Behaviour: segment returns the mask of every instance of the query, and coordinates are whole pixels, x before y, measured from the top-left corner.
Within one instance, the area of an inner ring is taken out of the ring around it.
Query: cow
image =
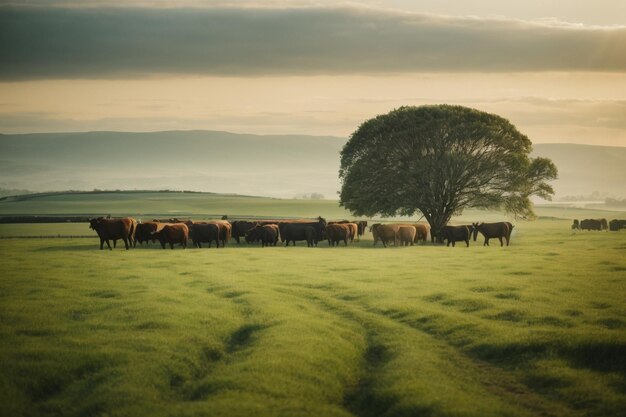
[[[597,231],[605,230],[609,227],[608,226],[606,219],[602,218],[604,219],[585,219],[580,222],[580,229],[583,230],[599,230]]]
[[[351,223],[353,222],[349,223],[346,223],[350,231],[350,235],[349,236],[350,242],[353,242],[356,236],[357,238],[358,236],[358,224],[356,223]]]
[[[284,233],[286,245],[288,247],[290,242],[293,242],[293,246],[295,246],[295,242],[298,241],[305,240],[307,243],[307,247],[315,247],[321,238],[318,238],[318,233],[315,227],[307,223],[290,223],[285,225],[284,229]]]
[[[138,223],[135,233],[134,244],[135,248],[137,243],[142,244],[145,242],[147,243],[151,240],[154,244],[155,238],[151,233],[162,229],[164,225],[163,223],[151,221],[146,222]]]
[[[367,227],[368,223],[367,221],[357,221],[356,223],[358,227],[358,232],[357,234],[360,241],[360,237],[363,236]]]
[[[195,247],[202,248],[201,244],[205,242],[209,244],[210,249],[213,241],[216,243],[216,248],[219,248],[220,236],[220,228],[217,224],[209,223],[192,223],[189,227],[189,235]]]
[[[442,228],[440,236],[441,241],[447,240],[447,246],[450,246],[451,242],[454,248],[456,241],[464,241],[469,248],[470,233],[470,229],[467,225],[461,226],[453,226],[447,225]]]
[[[572,224],[571,227],[572,230],[579,230],[580,228],[580,224],[578,219],[574,219]]]
[[[114,248],[116,245],[116,240],[121,239],[124,241],[127,251],[133,242],[135,230],[134,229],[137,224],[136,220],[131,218],[108,218],[101,217],[90,219],[90,228],[96,231],[100,239],[100,249],[102,250],[105,242],[110,250],[112,250],[109,240],[114,240]]]
[[[353,229],[350,223],[344,224],[328,224],[326,228],[326,233],[328,241],[329,246],[339,246],[339,241],[344,241],[344,246],[347,246],[349,240],[353,235]]]
[[[415,226],[400,226],[397,233],[397,238],[399,241],[401,246],[407,246],[409,245],[413,246],[416,238],[417,231]]]
[[[237,220],[232,222],[231,221],[232,232],[232,236],[239,245],[240,243],[240,238],[245,237],[247,232],[257,226],[258,222],[253,222],[245,220]]]
[[[626,228],[626,220],[622,220],[614,219],[609,222],[608,226],[610,231],[618,231],[621,229]]]
[[[387,244],[392,241],[396,244],[397,232],[400,226],[396,225],[384,224],[380,224],[375,228],[377,239],[380,239],[384,247],[387,247]]]
[[[169,244],[172,251],[175,243],[179,243],[184,249],[187,247],[187,241],[189,237],[189,229],[186,223],[174,223],[172,224],[165,224],[161,230],[153,232],[152,235],[156,237],[159,241],[163,249],[165,249],[167,244]]]
[[[377,243],[379,239],[378,233],[377,230],[380,225],[381,227],[381,224],[380,223],[376,223],[371,225],[369,230],[372,234],[373,238],[373,245],[375,246]]]
[[[276,246],[279,238],[279,232],[278,225],[274,224],[264,224],[266,225],[257,224],[256,226],[248,231],[245,236],[247,241],[260,241],[262,246],[262,247],[269,246]]]
[[[416,228],[416,233],[414,243],[418,243],[420,240],[425,243],[427,240],[430,230],[430,226],[427,224],[421,223],[417,223],[412,225]]]
[[[232,230],[230,222],[222,220],[206,221],[193,221],[189,220],[184,223],[189,227],[195,224],[213,224],[218,226],[220,231],[220,241],[223,248],[225,245],[231,238],[231,232]]]
[[[318,242],[323,240],[327,224],[326,220],[320,216],[315,222],[307,221],[287,221],[279,223],[279,230],[282,241],[286,242],[286,246],[288,246],[289,242],[293,242],[293,246],[295,246],[295,240],[306,240],[309,246],[316,246]],[[312,227],[314,232],[311,240],[307,237],[310,233],[308,227]]]
[[[474,240],[475,242],[479,231],[484,237],[484,246],[489,246],[489,239],[492,238],[498,238],[498,239],[503,247],[503,238],[505,239],[507,247],[508,245],[509,247],[511,231],[514,226],[508,222],[499,222],[495,223],[472,223]]]

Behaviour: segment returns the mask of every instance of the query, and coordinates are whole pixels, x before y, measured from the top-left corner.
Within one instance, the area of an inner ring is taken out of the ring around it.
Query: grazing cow
[[[339,246],[339,241],[344,241],[344,245],[347,246],[349,240],[353,235],[353,230],[350,223],[344,224],[340,224],[336,223],[334,224],[328,224],[326,228],[326,233],[328,241],[329,246]]]
[[[143,244],[145,242],[147,243],[151,240],[154,244],[155,238],[152,234],[152,232],[158,231],[163,228],[164,224],[159,222],[150,221],[148,222],[138,223],[136,229],[134,243],[135,248],[137,243]]]
[[[306,240],[309,246],[316,246],[318,242],[322,240],[326,231],[326,227],[327,223],[325,219],[319,216],[316,222],[310,222],[296,221],[282,222],[278,225],[281,237],[281,240],[286,242],[287,247],[291,241],[295,247],[295,240]],[[313,227],[313,236],[309,239],[310,232],[309,227]]]
[[[441,241],[447,240],[447,246],[450,246],[450,242],[454,248],[456,241],[464,241],[469,248],[470,233],[470,229],[467,225],[461,226],[451,226],[447,225],[442,228],[441,233]]]
[[[90,228],[96,231],[100,239],[100,249],[102,250],[105,242],[110,250],[112,250],[109,240],[114,240],[114,247],[117,239],[122,239],[125,244],[125,248],[128,250],[133,241],[134,235],[134,229],[137,223],[135,219],[129,218],[108,218],[101,217],[90,219]]]
[[[406,246],[410,245],[413,246],[416,238],[417,231],[415,226],[402,226],[398,228],[397,237],[401,245]]]
[[[604,230],[608,228],[608,223],[607,225],[606,219],[585,219],[580,222],[580,226],[581,230],[597,230],[599,231]]]
[[[196,223],[192,223],[189,227],[189,236],[192,240],[195,247],[202,248],[201,243],[207,242],[209,245],[210,249],[213,241],[216,243],[216,248],[219,248],[220,236],[220,227],[216,224]]]
[[[385,224],[381,224],[376,227],[377,238],[380,239],[384,247],[387,247],[388,243],[393,241],[396,246],[397,232],[400,226],[396,225]]]
[[[622,220],[614,219],[609,222],[609,230],[612,231],[618,231],[622,229],[626,228],[626,220]]]
[[[187,248],[187,241],[189,237],[189,230],[188,226],[184,223],[175,223],[173,224],[168,224],[164,225],[160,231],[153,232],[153,236],[157,238],[161,244],[162,248],[165,249],[167,244],[169,244],[172,251],[175,243],[179,243],[183,248]]]
[[[578,219],[574,219],[572,224],[571,229],[574,230],[580,229],[580,224]]]
[[[475,242],[478,231],[484,236],[484,246],[489,246],[489,238],[498,238],[503,247],[503,237],[506,241],[507,246],[509,246],[510,240],[511,230],[513,226],[511,223],[505,222],[498,222],[496,223],[472,223],[473,228],[474,240]]]

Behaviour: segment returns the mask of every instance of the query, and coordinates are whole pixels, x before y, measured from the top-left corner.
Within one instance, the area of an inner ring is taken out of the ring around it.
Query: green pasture
[[[349,247],[261,247],[232,244],[224,249],[163,250],[155,245],[129,250],[99,251],[97,239],[0,239],[0,415],[9,416],[398,416],[621,416],[626,408],[626,232],[571,232],[569,220],[546,219],[531,222],[517,222],[510,247],[483,247],[481,242],[451,248],[429,245],[400,248],[371,247],[371,235]],[[77,225],[1,225],[3,235],[9,226],[22,226],[21,232]]]

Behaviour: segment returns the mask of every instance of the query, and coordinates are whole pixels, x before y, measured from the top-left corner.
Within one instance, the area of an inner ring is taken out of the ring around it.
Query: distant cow
[[[581,230],[597,230],[599,231],[608,229],[608,225],[606,219],[602,218],[603,219],[585,219],[580,222],[580,226]]]
[[[338,246],[340,241],[344,241],[344,245],[347,246],[349,238],[353,237],[353,232],[350,222],[345,224],[328,224],[326,228],[326,234],[329,246]]]
[[[219,248],[220,236],[220,227],[216,224],[206,224],[196,223],[189,226],[189,236],[192,240],[195,247],[202,248],[201,243],[208,243],[209,248],[211,248],[212,243],[214,240],[217,248]]]
[[[90,228],[96,231],[100,239],[100,249],[102,250],[105,242],[110,250],[112,250],[109,240],[114,240],[114,246],[117,239],[121,239],[124,241],[125,247],[128,250],[133,241],[135,231],[134,229],[137,223],[135,219],[129,218],[108,218],[100,217],[96,218],[90,219]]]
[[[358,225],[357,223],[353,223],[351,222],[352,223],[347,223],[346,226],[348,226],[349,230],[349,239],[351,243],[355,238],[356,236],[358,239]]]
[[[470,229],[467,225],[461,226],[450,226],[448,225],[443,227],[441,231],[440,240],[443,241],[447,240],[447,246],[450,246],[451,242],[454,248],[456,241],[464,241],[469,248],[470,233]]]
[[[580,229],[580,224],[578,219],[574,219],[572,225],[571,224],[571,229],[574,230]]]
[[[626,228],[626,220],[622,220],[614,219],[609,222],[609,230],[612,231],[618,231],[622,229]]]
[[[146,222],[138,223],[136,228],[134,242],[134,246],[135,248],[137,243],[142,244],[151,240],[154,244],[155,238],[152,234],[152,232],[159,231],[164,225],[163,223],[151,221]]]
[[[232,234],[232,228],[230,222],[224,220],[204,221],[193,221],[189,220],[184,223],[189,227],[195,224],[213,224],[218,226],[219,230],[220,241],[223,247],[225,247],[225,244],[228,243],[231,238]]]
[[[498,238],[498,239],[503,247],[503,237],[505,240],[508,247],[510,242],[510,237],[513,226],[510,222],[498,222],[496,223],[472,223],[473,229],[474,241],[476,241],[477,235],[479,231],[484,237],[484,246],[489,246],[489,239],[492,238]]]
[[[406,246],[411,245],[413,247],[417,232],[415,226],[400,226],[397,233],[397,238],[402,246]]]
[[[183,223],[176,223],[172,224],[165,224],[160,231],[153,232],[153,236],[157,238],[161,244],[162,248],[165,249],[167,244],[169,244],[171,249],[173,249],[176,243],[180,244],[183,248],[187,248],[187,241],[189,237],[189,229],[187,225]]]

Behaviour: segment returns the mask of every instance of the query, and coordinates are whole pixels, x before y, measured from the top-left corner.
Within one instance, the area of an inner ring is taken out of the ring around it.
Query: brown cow
[[[413,247],[417,232],[415,226],[402,226],[398,228],[397,237],[401,245],[408,246],[409,244]]]
[[[117,239],[122,239],[125,244],[125,248],[128,250],[133,241],[134,233],[134,228],[137,223],[135,219],[129,218],[108,218],[100,217],[90,219],[90,228],[96,231],[100,239],[100,248],[102,251],[104,242],[105,242],[110,250],[112,250],[109,240],[114,240],[114,247]]]
[[[396,246],[397,232],[400,226],[396,225],[384,224],[380,224],[376,229],[377,238],[380,239],[384,246],[387,247],[387,244],[392,241],[393,241]]]
[[[189,229],[187,225],[183,223],[176,223],[174,224],[165,224],[160,231],[153,232],[153,236],[155,236],[160,242],[163,249],[165,249],[167,243],[173,251],[174,243],[179,243],[183,248],[187,248],[187,241],[189,237]]]
[[[355,238],[356,237],[358,237],[358,225],[355,223],[346,223],[350,231],[350,234],[349,237],[351,243]]]
[[[339,246],[339,241],[344,241],[344,245],[347,246],[348,240],[352,235],[353,231],[350,223],[342,224],[337,223],[333,224],[328,224],[326,228],[326,233],[328,241],[329,246]]]
[[[247,231],[245,236],[247,242],[253,242],[260,241],[262,246],[262,247],[269,246],[276,246],[279,238],[279,229],[277,224],[268,224],[264,225],[258,224],[255,227]]]

